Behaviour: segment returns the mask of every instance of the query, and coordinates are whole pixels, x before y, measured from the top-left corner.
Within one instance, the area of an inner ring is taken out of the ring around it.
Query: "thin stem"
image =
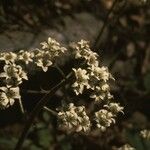
[[[115,0],[112,6],[106,16],[105,20],[101,29],[92,47],[94,49],[96,49],[99,44],[100,44],[102,35],[108,23],[108,22],[110,15],[115,7],[118,1],[119,0]]]
[[[49,93],[49,91],[41,90],[42,91],[30,90],[22,90],[23,93],[32,94],[45,94]]]
[[[57,112],[56,112],[53,110],[45,106],[44,105],[43,109],[52,114],[55,116],[57,116]]]
[[[19,104],[22,114],[25,114],[24,108],[20,97],[19,100]]]
[[[27,122],[24,128],[20,138],[19,139],[14,150],[20,150],[26,137],[27,137],[29,130],[31,126],[32,125],[35,118],[43,107],[49,100],[52,95],[61,87],[69,81],[70,81],[73,74],[72,72],[68,74],[66,78],[68,80],[64,80],[64,79],[50,90],[47,94],[44,95],[42,99],[38,102],[31,113]]]

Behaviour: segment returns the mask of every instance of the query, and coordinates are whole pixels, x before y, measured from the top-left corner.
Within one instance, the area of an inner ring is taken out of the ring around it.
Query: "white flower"
[[[9,100],[4,92],[0,92],[0,108],[3,109],[8,107],[9,105]]]
[[[90,66],[95,65],[93,66],[98,66],[99,63],[98,62],[97,57],[98,59],[98,54],[94,52],[93,52],[90,50],[86,50],[84,57],[86,61],[87,59],[87,64]]]
[[[42,47],[42,49],[50,52],[50,54],[53,58],[57,56],[58,56],[66,51],[66,48],[65,47],[61,47],[60,45],[56,40],[49,37],[47,42],[43,42],[41,43]]]
[[[28,63],[33,61],[34,54],[31,50],[30,52],[28,51],[20,50],[18,55],[18,59],[21,60],[25,62],[25,64],[30,64]]]
[[[99,86],[95,86],[97,87],[95,88],[90,96],[90,98],[93,98],[96,102],[100,102],[102,100],[106,100],[104,99],[109,100],[113,98],[114,97],[110,94],[109,89],[109,87],[105,86],[104,87],[100,85]]]
[[[116,115],[118,112],[122,112],[123,114],[123,107],[121,107],[119,103],[108,103],[110,104],[104,105],[104,107],[109,109],[112,113]]]
[[[47,68],[52,65],[56,59],[56,57],[61,56],[61,54],[63,54],[66,50],[66,48],[65,47],[61,47],[59,43],[55,40],[49,37],[47,42],[43,42],[41,43],[42,47],[42,50],[35,50],[34,53],[35,57],[34,58],[35,64],[43,69],[44,73],[45,72],[49,69]]]
[[[132,147],[128,144],[126,144],[121,147],[116,149],[119,150],[136,150],[136,149]]]
[[[17,55],[15,53],[11,52],[3,52],[2,54],[1,52],[0,60],[4,60],[6,64],[13,63],[14,63],[17,57]]]
[[[38,66],[42,68],[44,72],[45,72],[49,69],[47,68],[53,64],[52,61],[52,57],[50,53],[48,52],[50,51],[46,51],[41,53],[40,52],[37,56],[36,54],[37,60],[36,62],[37,66]]]
[[[22,79],[28,80],[27,75],[20,65],[12,64],[6,64],[4,67],[4,73],[3,71],[0,75],[0,77],[2,77],[6,79],[6,82],[10,82],[8,84],[11,82],[13,82],[17,84],[21,84],[22,83]]]
[[[59,122],[59,126],[65,129],[69,129],[77,132],[83,131],[86,132],[90,130],[90,126],[91,126],[89,118],[86,113],[85,111],[85,107],[83,106],[76,107],[73,103],[70,103],[67,109],[67,110],[59,112],[58,115]]]
[[[107,92],[105,91],[109,91],[110,88],[108,84],[106,83],[104,83],[101,87],[102,91]]]
[[[108,71],[108,68],[103,66],[103,67],[94,66],[90,66],[92,67],[88,69],[91,69],[91,76],[93,76],[98,80],[103,80],[104,82],[108,81],[111,77],[111,75]]]
[[[85,58],[85,55],[88,50],[89,52],[90,49],[88,43],[90,42],[83,40],[81,40],[81,41],[74,45],[75,58],[77,59],[80,58]],[[87,50],[87,51],[86,51],[86,50]]]
[[[75,57],[76,59],[81,58],[85,59],[86,60],[88,65],[90,66],[93,65],[98,66],[98,62],[97,57],[98,59],[98,54],[90,50],[89,43],[88,41],[82,40],[79,42],[75,45],[74,44],[74,49]]]
[[[82,93],[84,89],[84,87],[89,88],[88,79],[89,79],[89,75],[88,75],[86,70],[84,69],[79,68],[77,69],[73,69],[73,70],[75,73],[76,80],[74,84],[71,86],[73,87],[76,94],[79,95],[77,94],[82,94]]]
[[[107,127],[108,127],[113,123],[115,123],[115,119],[112,117],[114,117],[112,113],[104,109],[102,109],[97,112],[95,112],[95,120],[97,124],[97,127],[101,129],[101,131],[105,131]]]
[[[143,137],[145,139],[150,140],[150,130],[147,130],[145,129],[140,132],[141,137]]]
[[[57,47],[55,46],[59,47],[60,45],[56,40],[51,38],[52,37],[49,37],[47,42],[41,42],[42,48],[43,49],[51,49],[55,47],[53,46]]]
[[[14,100],[16,99],[20,99],[21,98],[19,90],[19,87],[0,87],[1,92],[0,93],[0,103],[1,107],[6,108],[14,104]]]
[[[107,94],[100,92],[102,91],[95,91],[90,95],[90,99],[91,98],[95,100],[95,102],[100,102],[100,101],[105,99],[106,95]]]

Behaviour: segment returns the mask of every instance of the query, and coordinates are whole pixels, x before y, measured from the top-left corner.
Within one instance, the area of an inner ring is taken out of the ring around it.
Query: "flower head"
[[[115,119],[113,118],[114,116],[112,113],[104,109],[102,109],[97,112],[95,112],[95,120],[97,124],[97,127],[101,129],[101,131],[105,131],[107,127],[108,127],[113,123],[115,123]]]
[[[145,129],[140,132],[141,137],[143,137],[145,139],[150,140],[150,130],[147,130]]]
[[[24,64],[29,64],[29,62],[33,62],[34,53],[31,51],[30,52],[28,51],[20,50],[18,56],[18,60],[24,61],[26,63]]]
[[[73,87],[76,94],[79,95],[77,94],[82,94],[82,93],[84,89],[84,87],[85,87],[89,88],[88,79],[89,79],[89,75],[88,75],[86,70],[84,69],[79,68],[77,69],[73,69],[74,73],[75,71],[76,82],[71,86]]]
[[[68,107],[67,106],[67,110],[63,111],[61,111],[58,113],[58,117],[60,125],[59,126],[63,128],[73,130],[77,132],[82,131],[84,131],[85,132],[90,130],[90,126],[91,126],[89,118],[86,113],[85,111],[85,107],[83,106],[76,107],[73,103],[70,103]]]
[[[14,63],[17,57],[17,54],[16,54],[12,52],[3,52],[2,54],[1,52],[0,59],[0,60],[4,60],[6,64],[13,63]]]
[[[12,64],[6,64],[4,67],[4,72],[1,73],[0,76],[1,77],[6,79],[7,84],[14,83],[16,86],[16,84],[18,85],[22,83],[22,79],[28,80],[27,75],[26,73],[20,65]]]
[[[19,90],[19,87],[0,87],[1,92],[0,93],[0,107],[2,108],[6,108],[14,104],[15,99],[20,99],[21,98]]]
[[[109,109],[113,114],[117,114],[118,112],[122,112],[123,114],[123,107],[121,107],[119,103],[114,103],[112,102],[106,105],[104,105],[104,107]]]

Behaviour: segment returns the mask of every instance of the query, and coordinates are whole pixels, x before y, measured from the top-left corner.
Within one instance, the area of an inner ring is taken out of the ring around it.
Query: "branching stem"
[[[38,102],[31,113],[27,122],[24,128],[20,138],[19,139],[14,150],[21,150],[23,144],[25,139],[27,136],[30,128],[33,123],[33,122],[35,118],[39,113],[43,107],[49,100],[50,98],[58,89],[71,80],[73,74],[72,72],[70,73],[66,76],[66,80],[64,79],[50,90],[49,92],[44,95],[42,99]]]

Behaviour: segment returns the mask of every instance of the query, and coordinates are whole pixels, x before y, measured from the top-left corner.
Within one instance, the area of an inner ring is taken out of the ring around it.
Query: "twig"
[[[21,98],[19,98],[19,102],[20,108],[22,113],[25,114],[24,108],[22,103]]]
[[[49,93],[49,91],[41,90],[42,91],[30,90],[22,90],[22,93],[33,94],[45,94]]]
[[[20,138],[19,139],[14,150],[21,150],[23,143],[25,139],[28,134],[30,128],[35,118],[43,107],[49,100],[52,95],[61,87],[69,81],[70,81],[73,74],[72,72],[68,74],[66,78],[68,80],[64,80],[64,79],[50,90],[47,94],[44,95],[42,99],[38,102],[31,113],[27,122],[24,128]]]
[[[57,116],[57,112],[56,112],[53,110],[45,106],[44,105],[43,109],[52,114],[55,116]]]
[[[102,35],[108,23],[109,17],[116,5],[118,1],[119,0],[115,0],[107,15],[106,14],[106,18],[100,31],[92,47],[94,49],[96,49],[99,44],[100,44]]]

